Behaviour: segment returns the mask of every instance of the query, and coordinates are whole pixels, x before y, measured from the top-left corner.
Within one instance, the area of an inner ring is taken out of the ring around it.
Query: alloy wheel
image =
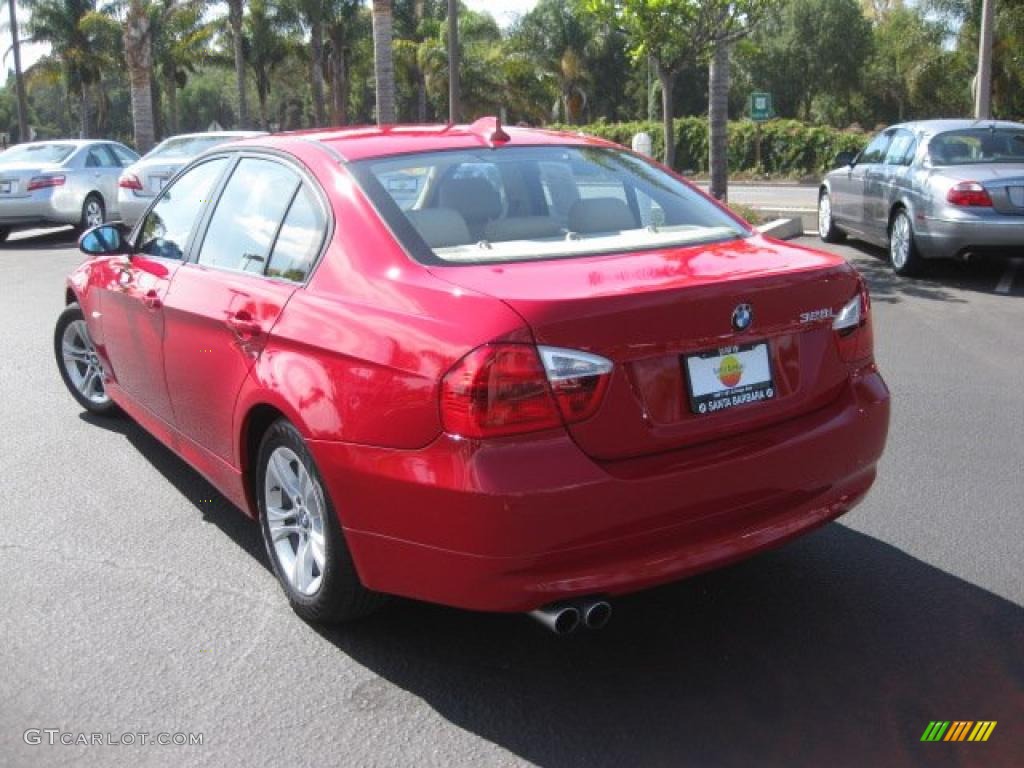
[[[900,270],[906,266],[910,251],[911,235],[909,222],[905,214],[898,214],[893,223],[890,238],[890,256],[892,264],[895,269]]]
[[[96,351],[92,343],[84,320],[76,320],[68,324],[62,335],[61,350],[63,362],[69,379],[79,394],[96,405],[106,405],[109,401],[109,396],[106,392],[103,381],[102,368]]]
[[[819,200],[818,217],[819,237],[824,240],[828,237],[831,225],[831,206],[829,194],[822,194]]]
[[[104,220],[104,215],[102,205],[95,199],[89,199],[85,205],[85,220],[88,227],[93,227],[102,224]]]
[[[266,469],[264,484],[268,532],[281,570],[291,587],[306,597],[315,594],[321,586],[325,565],[325,504],[322,491],[296,453],[287,447],[280,446],[271,453]]]

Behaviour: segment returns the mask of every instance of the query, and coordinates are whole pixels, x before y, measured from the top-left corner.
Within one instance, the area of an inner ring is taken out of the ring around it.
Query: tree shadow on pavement
[[[873,302],[898,303],[905,297],[909,297],[957,303],[966,303],[965,299],[957,295],[954,291],[968,291],[993,294],[1006,267],[1006,261],[993,258],[976,258],[967,262],[950,260],[934,260],[926,262],[924,274],[916,277],[901,277],[892,272],[885,249],[858,242],[851,242],[851,247],[859,251],[862,256],[851,261],[868,283]]]
[[[1024,751],[1024,612],[1020,607],[909,556],[895,548],[836,523],[787,547],[731,568],[617,601],[613,620],[605,631],[557,638],[525,617],[476,614],[399,600],[356,626],[321,632],[342,651],[393,684],[422,699],[450,722],[540,766],[851,766],[1019,765]],[[987,744],[920,743],[929,720],[995,720],[999,723]],[[386,687],[362,693],[354,705],[394,716]]]

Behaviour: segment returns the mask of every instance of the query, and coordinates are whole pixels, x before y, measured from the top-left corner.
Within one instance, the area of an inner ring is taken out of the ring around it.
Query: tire
[[[818,209],[818,230],[820,239],[825,242],[830,243],[840,243],[846,240],[846,233],[842,232],[835,224],[832,212],[830,195],[828,191],[822,191],[819,196]]]
[[[271,426],[261,441],[255,478],[261,530],[273,569],[296,614],[306,621],[319,624],[334,624],[352,620],[369,614],[383,602],[384,597],[365,588],[360,581],[331,501],[323,488],[320,474],[298,430],[286,420],[280,419]]]
[[[0,244],[5,243],[11,233],[11,229],[4,227],[0,229]]]
[[[83,232],[106,221],[106,211],[104,202],[101,196],[94,192],[88,195],[83,203],[82,210],[78,227],[79,232]]]
[[[923,260],[916,246],[914,239],[912,220],[905,209],[898,209],[895,214],[889,228],[889,258],[891,267],[896,274],[902,276],[911,276],[920,274],[923,270]]]
[[[65,308],[58,318],[54,335],[54,351],[59,372],[69,392],[82,407],[92,414],[107,416],[115,414],[118,408],[106,392],[103,381],[102,367],[89,335],[82,310],[77,303],[72,303]]]

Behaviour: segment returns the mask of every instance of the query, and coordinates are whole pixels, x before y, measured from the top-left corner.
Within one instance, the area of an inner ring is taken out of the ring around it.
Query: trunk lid
[[[596,460],[613,460],[680,448],[765,426],[825,406],[838,395],[848,378],[848,366],[838,358],[831,317],[858,293],[857,273],[839,257],[756,236],[720,244],[622,255],[503,264],[432,267],[434,274],[456,285],[499,298],[518,312],[530,327],[537,343],[592,352],[614,361],[616,369],[597,415],[568,429],[578,445]],[[774,393],[770,399],[699,415],[691,405],[686,356],[724,348],[766,343]],[[754,320],[747,330],[735,331],[732,315],[740,303],[751,305]]]
[[[25,197],[30,194],[27,190],[28,183],[32,178],[40,175],[58,173],[62,170],[62,166],[58,164],[41,164],[37,162],[21,163],[0,164],[0,199]]]
[[[142,185],[143,190],[136,190],[136,195],[142,197],[151,197],[157,195],[175,174],[186,164],[187,160],[166,161],[162,160],[155,160],[146,162],[138,163],[127,171],[135,174]]]
[[[1024,164],[1015,163],[980,165],[968,165],[960,167],[947,167],[942,169],[942,176],[951,180],[950,187],[959,182],[972,181],[980,183],[989,194],[995,211],[1003,214],[1024,216]]]

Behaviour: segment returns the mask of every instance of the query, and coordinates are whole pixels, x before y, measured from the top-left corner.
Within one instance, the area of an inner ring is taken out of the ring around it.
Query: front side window
[[[449,264],[551,259],[686,246],[747,236],[748,231],[727,213],[681,181],[635,155],[609,148],[540,146],[446,151],[364,160],[350,164],[355,177],[409,252],[424,263]],[[416,179],[416,194],[405,179]]]
[[[929,158],[934,165],[1005,164],[1017,164],[1024,163],[1024,130],[1009,128],[983,127],[983,128],[959,130],[938,134],[931,139],[928,148]]]
[[[146,216],[140,229],[136,251],[144,254],[179,260],[184,258],[189,236],[193,227],[210,200],[217,181],[227,162],[227,158],[222,157],[209,160],[188,170],[166,189],[158,201]]]
[[[893,134],[887,131],[875,137],[860,155],[857,161],[858,164],[875,164],[882,163],[887,153]]]
[[[264,273],[277,232],[300,182],[299,175],[280,163],[256,158],[243,158],[234,169],[220,197],[206,233],[197,261],[204,265],[249,272]]]

